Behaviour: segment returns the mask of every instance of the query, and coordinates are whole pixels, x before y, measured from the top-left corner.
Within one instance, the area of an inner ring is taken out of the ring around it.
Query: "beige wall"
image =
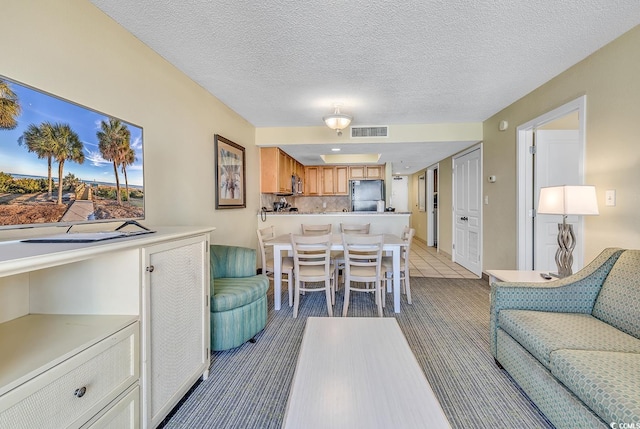
[[[586,129],[586,184],[596,185],[600,211],[599,217],[586,217],[585,240],[585,261],[592,260],[604,247],[640,248],[640,153],[638,124],[640,110],[640,27],[636,27],[600,50],[490,118],[484,124],[484,176],[495,174],[499,179],[496,183],[484,187],[484,194],[489,196],[490,204],[484,206],[484,269],[516,268],[516,130],[518,126],[585,94],[587,98]],[[604,206],[604,194],[606,189],[615,189],[617,193],[617,206],[611,207]],[[498,132],[498,122],[506,119],[510,125],[506,132]]]
[[[255,128],[139,41],[86,0],[3,0],[2,5],[3,31],[7,36],[0,55],[0,74],[21,82],[143,127],[144,135],[146,216],[145,225],[211,225],[218,228],[212,235],[213,242],[257,246],[255,228],[259,199],[259,176],[252,173],[259,170],[258,150],[255,145]],[[247,164],[247,209],[215,210],[214,183],[214,136],[216,132],[246,148]],[[11,234],[6,231],[0,233],[0,238]]]

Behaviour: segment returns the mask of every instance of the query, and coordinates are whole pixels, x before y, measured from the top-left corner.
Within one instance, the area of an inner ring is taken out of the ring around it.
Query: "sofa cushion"
[[[551,353],[551,368],[552,374],[607,423],[640,423],[640,354],[602,351],[568,350],[559,350]]]
[[[564,349],[599,350],[608,351],[633,352],[640,353],[640,340],[629,335],[615,328],[588,314],[574,313],[559,313],[522,310],[502,310],[499,314],[499,327],[509,334],[543,364],[549,368],[550,356],[551,351]]]
[[[595,303],[592,314],[599,319],[604,321],[633,336],[640,339],[640,250],[627,250],[620,255],[603,284]]]
[[[211,312],[219,312],[237,308],[255,301],[266,295],[267,290],[269,286],[269,279],[264,275],[256,275],[256,276],[237,278],[220,278],[212,279],[213,293],[211,297]]]

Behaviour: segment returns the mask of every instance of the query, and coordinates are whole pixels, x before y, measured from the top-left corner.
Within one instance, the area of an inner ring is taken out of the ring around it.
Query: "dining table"
[[[282,234],[265,243],[265,245],[273,246],[274,268],[274,310],[280,310],[281,306],[282,270],[282,257],[288,255],[292,250],[292,246],[290,234]],[[403,247],[407,246],[407,242],[397,235],[391,234],[383,234],[384,238],[383,251],[391,253],[393,264],[393,304],[395,313],[400,313],[400,282],[401,260],[401,252]],[[331,251],[344,251],[343,243],[341,234],[332,234],[332,238]]]

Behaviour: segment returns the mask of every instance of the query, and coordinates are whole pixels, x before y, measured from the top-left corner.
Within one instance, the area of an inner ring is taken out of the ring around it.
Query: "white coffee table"
[[[307,321],[282,427],[291,429],[342,428],[348,429],[405,428],[450,428],[448,421],[407,342],[395,318],[343,318],[337,317],[315,318],[309,317]]]

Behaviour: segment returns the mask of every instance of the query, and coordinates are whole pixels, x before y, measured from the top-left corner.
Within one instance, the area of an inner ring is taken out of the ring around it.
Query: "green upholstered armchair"
[[[256,250],[242,247],[219,245],[210,245],[210,252],[211,306],[211,350],[216,351],[227,350],[241,345],[252,338],[264,328],[267,318],[267,301],[266,294],[269,284],[268,278],[264,275],[256,275]]]

